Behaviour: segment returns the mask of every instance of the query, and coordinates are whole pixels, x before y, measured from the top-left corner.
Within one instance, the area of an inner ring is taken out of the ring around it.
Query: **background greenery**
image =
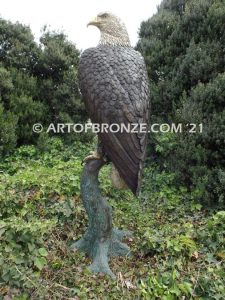
[[[127,240],[133,252],[133,259],[117,258],[110,260],[112,269],[117,275],[117,281],[113,282],[106,276],[89,274],[85,268],[89,261],[82,253],[71,252],[68,246],[82,235],[87,225],[87,218],[80,199],[79,190],[79,177],[82,169],[81,161],[95,145],[91,135],[70,134],[54,137],[45,134],[37,135],[32,132],[32,124],[41,122],[45,127],[50,123],[69,123],[85,122],[87,118],[78,90],[77,73],[80,52],[63,33],[51,32],[44,28],[40,43],[36,43],[29,28],[21,24],[0,20],[0,299],[162,299],[225,299],[224,281],[225,185],[225,49],[225,0],[164,0],[153,17],[141,24],[137,48],[145,58],[151,87],[152,123],[203,123],[203,132],[191,134],[186,129],[181,133],[151,133],[141,196],[137,200],[127,191],[118,191],[112,188],[109,179],[109,166],[102,170],[101,183],[104,195],[108,197],[114,211],[114,225],[134,231],[134,237]]]
[[[140,39],[136,48],[143,53],[146,60],[151,87],[152,111],[152,122],[174,122],[184,124],[182,134],[174,134],[160,140],[158,136],[152,135],[152,150],[156,154],[150,157],[165,169],[176,172],[176,182],[186,185],[190,191],[197,188],[199,192],[198,199],[208,204],[224,203],[225,188],[225,175],[224,171],[225,161],[225,61],[224,45],[225,41],[225,2],[220,0],[166,0],[161,3],[158,13],[141,25],[140,32]],[[186,125],[192,123],[203,124],[203,133],[190,134]],[[156,150],[159,143],[161,152]]]

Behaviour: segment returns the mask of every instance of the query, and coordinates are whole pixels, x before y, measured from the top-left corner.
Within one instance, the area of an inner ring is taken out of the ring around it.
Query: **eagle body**
[[[148,79],[144,60],[140,53],[136,51],[130,46],[106,45],[99,45],[96,47],[85,50],[82,54],[80,60],[78,73],[80,88],[88,113],[93,123],[104,124],[126,124],[147,124],[149,116],[149,92]],[[100,132],[98,136],[107,156],[114,165],[122,178],[136,196],[140,188],[141,178],[146,151],[147,139],[147,131],[140,132],[140,127],[137,132]]]

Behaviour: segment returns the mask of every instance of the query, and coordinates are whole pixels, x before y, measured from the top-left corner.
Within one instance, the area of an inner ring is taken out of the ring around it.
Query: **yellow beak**
[[[99,20],[97,16],[91,20],[87,25],[87,27],[90,25],[97,26],[99,24]]]

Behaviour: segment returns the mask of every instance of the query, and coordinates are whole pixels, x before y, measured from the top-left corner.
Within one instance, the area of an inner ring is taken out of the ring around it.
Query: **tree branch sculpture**
[[[115,276],[108,265],[108,258],[111,256],[125,256],[131,254],[128,246],[120,241],[126,236],[130,236],[132,232],[113,229],[112,224],[112,209],[105,198],[101,196],[98,177],[100,169],[104,166],[105,162],[103,159],[95,159],[91,160],[88,160],[85,165],[81,177],[81,197],[88,216],[89,222],[88,228],[83,237],[72,245],[71,248],[75,250],[77,249],[86,253],[89,257],[93,259],[93,263],[89,267],[90,270],[95,273],[100,272],[110,275],[115,280]]]

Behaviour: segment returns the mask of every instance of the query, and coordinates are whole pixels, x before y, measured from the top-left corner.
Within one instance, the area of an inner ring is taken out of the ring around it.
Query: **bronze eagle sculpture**
[[[116,15],[106,12],[100,14],[87,25],[93,25],[99,28],[101,35],[100,42],[97,47],[87,49],[81,55],[78,72],[79,82],[81,93],[84,99],[85,105],[92,122],[100,124],[147,124],[149,116],[149,87],[147,73],[145,63],[142,55],[131,47],[129,37],[124,24]],[[134,132],[121,131],[117,132],[99,132],[98,136],[101,146],[101,150],[93,156],[89,156],[87,159],[99,158],[101,155],[106,156],[108,160],[112,162],[120,176],[135,195],[138,195],[140,187],[144,161],[146,156],[147,136],[146,130],[138,130]]]
[[[99,27],[101,34],[101,39],[98,47],[86,49],[81,55],[78,72],[80,88],[89,115],[93,123],[110,125],[147,124],[149,115],[149,91],[147,74],[143,56],[131,47],[126,29],[122,21],[112,13],[101,13],[88,24]],[[106,162],[111,161],[118,174],[136,196],[139,192],[147,143],[147,131],[140,128],[135,132],[131,132],[119,130],[100,131],[98,135],[99,143],[97,151],[85,158],[85,164],[81,176],[81,197],[88,216],[89,223],[87,229],[82,238],[71,245],[71,249],[84,251],[93,261],[89,267],[90,271],[97,273],[102,272],[109,275],[115,279],[116,277],[109,267],[108,260],[109,256],[131,256],[130,248],[122,241],[125,236],[130,236],[131,232],[112,227],[112,209],[106,198],[102,197],[98,179],[98,175],[100,170]]]

